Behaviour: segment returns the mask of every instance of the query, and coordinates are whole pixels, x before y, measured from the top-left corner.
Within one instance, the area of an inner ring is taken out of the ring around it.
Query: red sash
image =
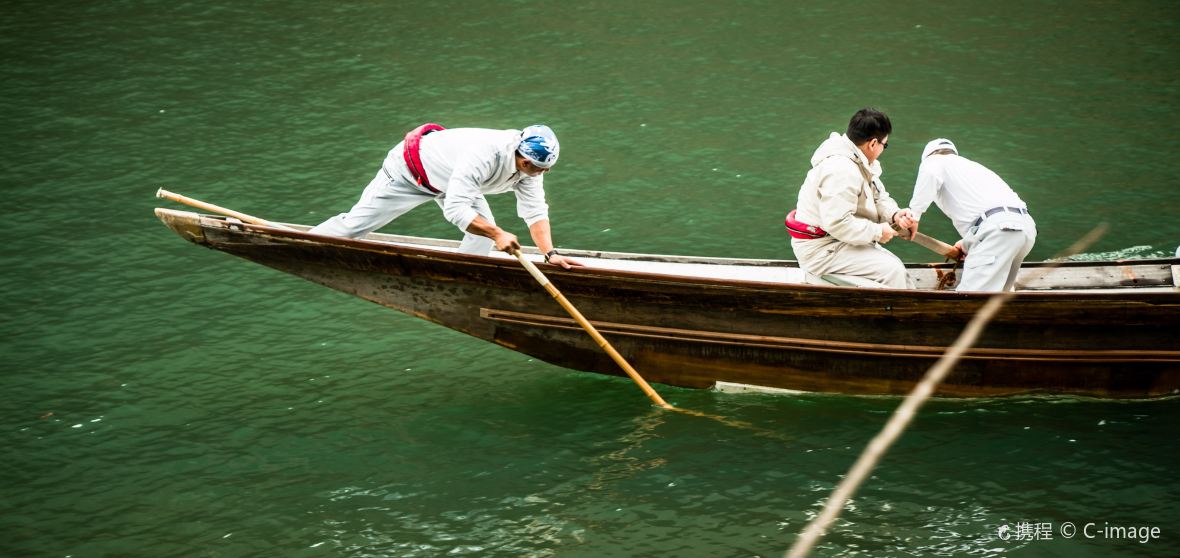
[[[416,179],[418,184],[437,194],[442,193],[430,184],[420,157],[420,143],[423,136],[435,131],[446,130],[440,124],[428,123],[411,130],[404,138],[404,159],[412,175]]]
[[[816,239],[825,237],[828,233],[818,226],[810,225],[795,219],[796,210],[793,209],[787,216],[785,220],[785,225],[788,232],[793,238],[802,239]]]

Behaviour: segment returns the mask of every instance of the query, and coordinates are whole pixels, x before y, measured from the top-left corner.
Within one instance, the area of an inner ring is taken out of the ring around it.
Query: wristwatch
[[[552,256],[557,255],[560,253],[555,249],[554,249],[547,252],[544,257],[544,261],[548,264]]]

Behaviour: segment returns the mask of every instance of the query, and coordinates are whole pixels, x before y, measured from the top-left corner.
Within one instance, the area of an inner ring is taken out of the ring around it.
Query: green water
[[[1086,257],[1169,256],[1180,242],[1180,208],[1172,171],[1180,160],[1177,4],[1168,2],[984,3],[579,2],[269,3],[7,2],[0,12],[3,232],[0,316],[0,556],[781,556],[897,404],[897,399],[743,396],[656,386],[673,403],[755,424],[758,432],[653,410],[630,382],[564,370],[267,269],[183,242],[154,219],[154,191],[163,187],[270,219],[313,224],[350,206],[388,148],[408,129],[427,120],[450,126],[515,127],[546,121],[563,141],[562,163],[546,179],[558,246],[656,253],[791,258],[781,225],[818,143],[863,105],[885,109],[895,122],[883,182],[902,203],[909,199],[922,145],[941,135],[1006,178],[1029,204],[1041,230],[1032,259],[1048,258],[1102,220],[1114,225]],[[887,457],[816,552],[817,556],[1176,556],[1180,534],[1177,400],[1138,403],[1029,399],[932,402]],[[1163,538],[1143,542],[1059,535],[1063,523],[1159,527]],[[422,207],[384,230],[456,238],[435,208]],[[1053,524],[1053,540],[1002,541],[996,529],[1021,522]],[[491,200],[500,222],[524,237],[509,197]],[[953,243],[951,224],[932,213],[923,231]],[[915,245],[889,244],[908,262],[932,259]]]

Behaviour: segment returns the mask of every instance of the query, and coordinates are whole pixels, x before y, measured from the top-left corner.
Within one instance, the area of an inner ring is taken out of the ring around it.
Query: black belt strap
[[[999,206],[985,211],[983,215],[977,218],[972,224],[972,226],[977,226],[981,224],[983,220],[999,212],[1006,211],[1013,213],[1030,215],[1030,213],[1027,209],[1023,208],[1008,207],[1004,206]]]

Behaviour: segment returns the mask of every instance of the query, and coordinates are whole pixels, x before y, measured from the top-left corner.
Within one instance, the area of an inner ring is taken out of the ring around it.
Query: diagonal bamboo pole
[[[804,558],[825,534],[830,525],[837,519],[847,502],[866,479],[890,447],[901,435],[914,418],[918,410],[929,398],[966,351],[972,347],[988,323],[1008,300],[1014,296],[1014,290],[994,294],[975,315],[955,342],[931,368],[894,413],[881,431],[867,446],[843,480],[829,498],[820,514],[810,522],[786,554],[787,558]],[[1108,226],[1103,223],[1068,248],[1058,257],[1063,258],[1080,252],[1104,234]],[[1040,275],[1052,270],[1054,266],[1048,266],[1040,269]]]
[[[660,396],[625,359],[613,347],[581,313],[564,296],[532,262],[523,256],[519,249],[513,249],[511,253],[517,258],[524,267],[545,289],[574,319],[641,389],[659,407],[672,410],[674,408],[663,400]]]

